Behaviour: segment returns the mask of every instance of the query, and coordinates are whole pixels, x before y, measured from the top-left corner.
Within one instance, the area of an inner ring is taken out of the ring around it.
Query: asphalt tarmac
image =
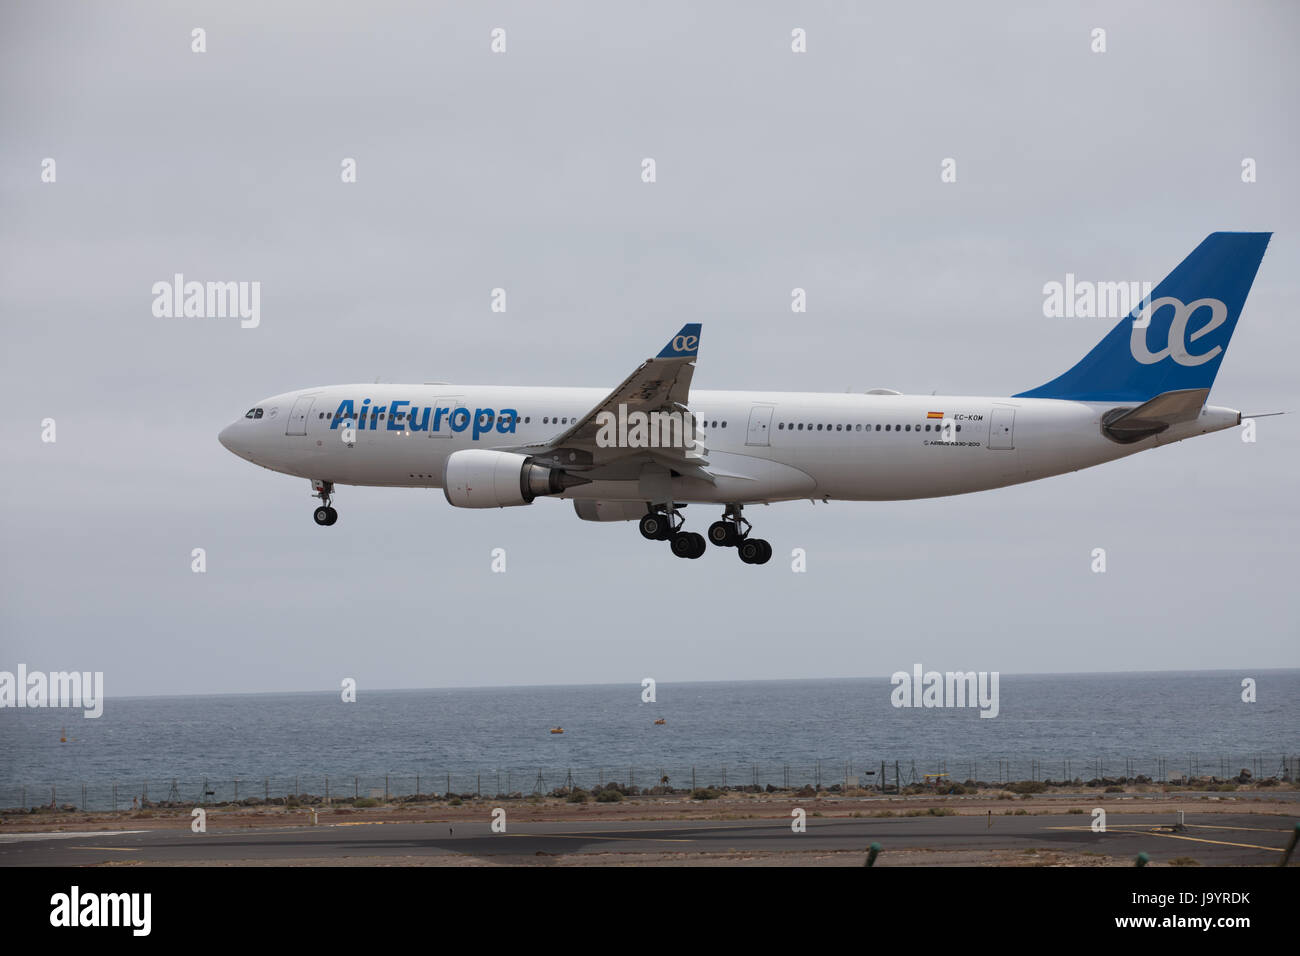
[[[1101,854],[1129,862],[1144,851],[1156,862],[1189,856],[1203,865],[1278,865],[1296,821],[1289,817],[1259,814],[1185,814],[1185,830],[1175,831],[1171,814],[1112,814],[1106,833],[1092,832],[1089,816],[1075,814],[1006,816],[962,816],[879,818],[807,818],[807,832],[793,833],[790,818],[735,821],[597,821],[508,824],[505,833],[492,832],[490,821],[426,823],[349,822],[315,826],[212,828],[202,835],[190,832],[188,819],[179,820],[176,829],[0,834],[0,866],[63,866],[130,863],[164,865],[346,862],[358,858],[376,862],[452,862],[457,854],[500,864],[588,853],[684,854],[746,852],[764,853],[850,851],[865,853],[871,842],[880,843],[885,852],[879,863],[886,865],[890,850],[919,849],[986,851],[1052,850]]]

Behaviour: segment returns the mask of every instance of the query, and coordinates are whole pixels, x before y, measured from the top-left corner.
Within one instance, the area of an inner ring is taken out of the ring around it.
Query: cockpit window
[[[244,417],[250,419],[254,417],[255,409],[250,408],[246,413]]]
[[[261,419],[263,416],[263,409],[259,407],[255,409],[255,413],[253,417],[256,419]]]

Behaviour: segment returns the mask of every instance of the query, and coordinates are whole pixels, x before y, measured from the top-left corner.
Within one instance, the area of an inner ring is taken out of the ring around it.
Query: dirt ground
[[[570,803],[559,797],[466,799],[458,805],[439,800],[422,803],[396,803],[361,809],[343,804],[314,807],[318,824],[349,822],[450,822],[484,819],[495,806],[507,807],[512,820],[522,822],[737,820],[787,816],[791,807],[803,807],[811,817],[859,817],[921,815],[936,807],[961,815],[1061,814],[1073,811],[1087,816],[1095,806],[1106,806],[1108,813],[1171,813],[1181,810],[1191,813],[1249,813],[1295,815],[1300,809],[1295,788],[1273,787],[1205,795],[1163,790],[1157,786],[1123,793],[1106,793],[1085,789],[1072,793],[1019,796],[1000,790],[960,796],[917,795],[884,797],[874,794],[723,793],[715,799],[697,800],[687,794],[630,796],[618,803]],[[0,834],[8,833],[173,828],[190,819],[191,806],[95,812],[49,810],[0,812]],[[214,828],[311,825],[313,808],[273,806],[208,806],[207,825]],[[746,863],[741,854],[729,863]],[[1078,861],[1079,865],[1102,865],[1098,862]],[[918,851],[934,862],[930,851]]]

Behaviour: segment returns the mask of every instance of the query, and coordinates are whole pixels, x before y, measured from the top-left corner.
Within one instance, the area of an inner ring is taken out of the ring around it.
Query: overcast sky
[[[1027,672],[1297,666],[1298,414],[1261,420],[1254,445],[1231,430],[1039,483],[948,499],[893,503],[789,503],[747,512],[776,555],[760,569],[718,550],[684,562],[628,525],[579,522],[567,501],[483,514],[452,509],[438,490],[339,488],[337,526],[315,527],[308,482],[252,467],[217,444],[216,433],[260,398],[294,388],[357,381],[613,386],[688,320],[704,323],[695,387],[1008,394],[1041,384],[1075,363],[1114,322],[1043,318],[1043,283],[1079,278],[1159,281],[1211,230],[1275,232],[1210,400],[1249,412],[1298,412],[1300,206],[1297,185],[1300,8],[1292,3],[524,3],[483,4],[128,4],[7,2],[0,11],[0,304],[7,411],[0,419],[6,499],[0,518],[0,668],[104,670],[108,695],[329,689],[354,676],[362,688],[883,675],[912,666]],[[260,281],[262,321],[154,318],[151,286],[179,272],[192,279]],[[694,506],[689,526],[702,531],[718,508]],[[791,314],[792,288],[807,289],[808,313]],[[494,547],[507,548],[508,573],[490,573]],[[1108,549],[1108,573],[1090,572],[1094,547]],[[807,549],[807,574],[790,572],[793,547]],[[507,289],[507,313],[489,311],[493,287]],[[957,159],[958,182],[940,183],[943,158]],[[343,158],[356,158],[358,182],[340,182]],[[206,548],[208,572],[190,572],[194,547]],[[807,53],[791,53],[792,29],[807,30]],[[641,182],[642,158],[656,159],[657,183]],[[506,54],[489,51],[494,27],[506,30]],[[1257,161],[1258,182],[1240,181],[1244,157]],[[206,29],[206,53],[191,53],[193,27]],[[41,442],[42,419],[57,420],[57,442]],[[57,182],[41,182],[43,159],[56,160]],[[1091,52],[1095,27],[1106,29],[1106,53]]]

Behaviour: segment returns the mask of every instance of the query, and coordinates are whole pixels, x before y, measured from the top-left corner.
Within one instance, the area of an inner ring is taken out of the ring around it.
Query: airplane
[[[1077,364],[1045,384],[1004,397],[908,395],[882,387],[859,393],[692,390],[702,325],[690,322],[614,389],[427,384],[348,384],[295,390],[261,400],[217,436],[225,448],[258,466],[311,480],[317,525],[330,526],[338,519],[331,500],[336,485],[441,488],[449,504],[467,509],[524,506],[543,496],[570,499],[579,518],[591,521],[637,521],[643,538],[669,542],[674,555],[695,560],[708,549],[704,535],[684,529],[687,505],[720,505],[723,513],[706,531],[709,544],[735,548],[744,564],[764,564],[773,556],[771,544],[755,535],[743,507],[793,500],[882,501],[958,495],[1064,474],[1242,423],[1240,411],[1205,403],[1272,233],[1218,231],[1210,235]]]

